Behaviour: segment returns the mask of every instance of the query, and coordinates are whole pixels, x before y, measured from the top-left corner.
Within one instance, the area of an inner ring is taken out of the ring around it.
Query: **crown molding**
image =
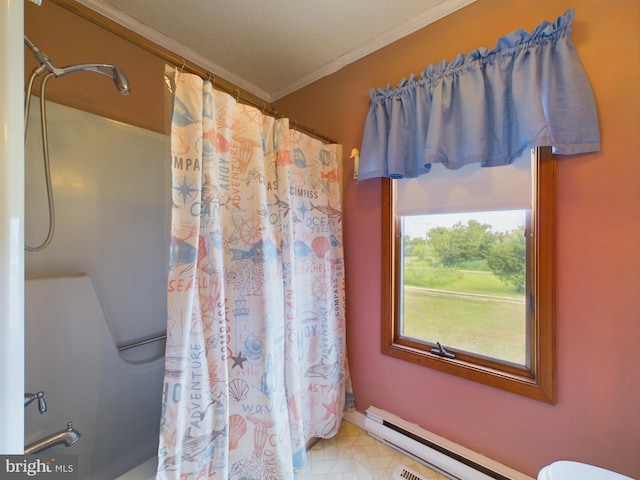
[[[351,51],[335,60],[308,74],[284,88],[271,93],[272,101],[278,100],[324,77],[334,73],[348,65],[388,45],[419,30],[436,21],[476,1],[477,0],[445,0],[428,10],[356,49]]]
[[[172,52],[178,57],[190,62],[218,77],[223,79],[269,103],[274,102],[326,76],[330,75],[372,53],[476,1],[477,0],[444,0],[426,11],[358,48],[349,52],[313,71],[292,83],[276,91],[268,92],[253,84],[188,48],[100,0],[76,0],[76,2],[165,49]]]

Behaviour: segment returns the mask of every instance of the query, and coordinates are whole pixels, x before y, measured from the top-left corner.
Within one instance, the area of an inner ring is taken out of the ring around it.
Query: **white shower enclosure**
[[[66,427],[69,421],[81,434],[80,441],[68,448],[58,445],[49,451],[53,453],[78,455],[80,478],[112,479],[157,453],[164,365],[164,342],[160,341],[121,351],[118,347],[163,334],[166,329],[166,297],[171,201],[169,141],[167,136],[47,101],[48,137],[55,211],[55,231],[52,242],[42,251],[25,253],[25,390],[31,392],[44,391],[48,409],[42,416],[32,404],[25,409],[25,440],[27,444]],[[47,234],[48,212],[43,168],[38,98],[32,100],[26,146],[25,185],[25,234],[27,245],[39,245]]]

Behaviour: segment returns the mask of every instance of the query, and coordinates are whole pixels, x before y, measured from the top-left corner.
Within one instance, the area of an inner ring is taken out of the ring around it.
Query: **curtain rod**
[[[276,118],[281,118],[285,116],[268,103],[256,96],[239,88],[234,84],[214,75],[200,66],[179,57],[173,52],[147,39],[141,35],[94,11],[88,7],[73,0],[49,0],[49,1],[122,38],[156,56],[175,67],[187,72],[195,74],[206,80],[213,80],[213,87],[235,97],[238,101],[260,109],[265,113]],[[294,129],[299,130],[313,137],[328,143],[338,143],[333,139],[321,134],[315,130],[300,124],[293,119]]]

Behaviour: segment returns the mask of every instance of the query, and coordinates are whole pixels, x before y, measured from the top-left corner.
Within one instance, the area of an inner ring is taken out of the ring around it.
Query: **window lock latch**
[[[431,353],[435,354],[442,357],[449,358],[453,359],[456,356],[454,354],[448,351],[438,342],[436,342],[437,346],[437,348],[431,348]]]

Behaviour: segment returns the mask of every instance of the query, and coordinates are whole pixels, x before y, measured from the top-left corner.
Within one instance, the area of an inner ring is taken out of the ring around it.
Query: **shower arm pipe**
[[[24,41],[25,45],[29,48],[37,60],[38,60],[39,64],[33,71],[34,77],[41,74],[47,70],[53,73],[55,68],[46,54],[38,49],[29,39],[25,34],[24,37]]]
[[[215,76],[205,69],[178,56],[173,52],[149,40],[143,36],[121,25],[75,0],[49,0],[53,3],[128,41],[154,55],[182,71],[195,74],[206,80],[214,78],[213,84],[214,88],[229,94],[241,102],[257,108],[268,115],[278,118],[284,117],[283,113],[278,111],[270,104],[256,96],[239,88],[230,82]],[[295,122],[295,129],[303,132],[326,143],[338,143],[334,139],[319,133],[315,130]]]

